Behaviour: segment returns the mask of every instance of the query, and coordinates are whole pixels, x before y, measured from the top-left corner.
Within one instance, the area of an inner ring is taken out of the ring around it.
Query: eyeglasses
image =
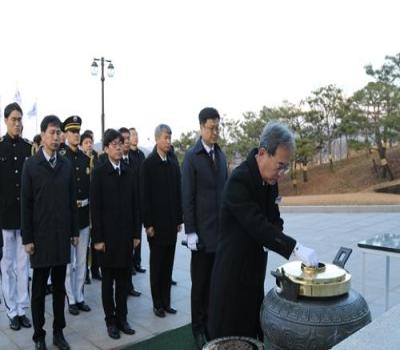
[[[287,173],[289,170],[289,164],[279,163],[278,164],[278,169],[279,173]]]
[[[112,141],[111,143],[110,141],[110,145],[112,145],[114,147],[120,147],[122,146],[122,142],[120,141]]]
[[[209,127],[211,126],[204,126],[206,125],[202,126],[206,129],[207,129],[212,132],[217,133],[219,133],[220,129],[219,126]]]
[[[290,165],[291,164],[287,163],[280,162],[275,159],[275,154],[274,156],[270,156],[271,159],[272,157],[277,165],[277,169],[280,174],[285,173],[287,173],[289,171]]]

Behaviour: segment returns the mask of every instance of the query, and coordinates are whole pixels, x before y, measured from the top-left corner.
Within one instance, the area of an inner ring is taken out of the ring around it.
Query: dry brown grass
[[[333,173],[330,169],[328,164],[311,168],[308,172],[308,182],[304,184],[303,179],[302,172],[298,170],[297,179],[297,192],[293,187],[292,183],[288,176],[281,180],[279,185],[281,195],[286,196],[294,196],[353,193],[373,191],[373,187],[388,181],[377,175],[373,166],[372,159],[375,159],[379,165],[378,155],[375,153],[367,157],[364,150],[363,153],[352,157],[352,158],[335,162]],[[400,179],[400,146],[387,150],[387,159],[393,173],[395,179]]]

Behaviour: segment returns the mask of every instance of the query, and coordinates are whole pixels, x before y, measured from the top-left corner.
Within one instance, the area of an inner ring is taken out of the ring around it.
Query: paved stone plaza
[[[141,341],[163,332],[190,323],[190,252],[178,243],[176,254],[173,277],[178,282],[177,286],[172,288],[172,306],[178,308],[178,313],[162,319],[155,317],[152,311],[148,272],[133,276],[134,286],[144,294],[138,298],[129,297],[128,304],[129,313],[128,318],[136,333],[133,337],[122,334],[120,340],[112,340],[107,336],[100,296],[100,282],[93,280],[91,285],[85,287],[86,302],[93,308],[91,312],[73,316],[66,311],[66,324],[65,335],[72,348],[78,350],[111,349]],[[300,209],[281,210],[285,223],[285,232],[292,235],[304,245],[315,248],[322,261],[331,262],[340,246],[354,248],[346,267],[352,275],[352,287],[361,292],[362,255],[357,248],[357,242],[380,233],[400,231],[400,208],[397,206],[390,208],[390,212],[372,212],[364,209],[360,212],[351,208],[332,209],[332,213],[324,213],[317,209],[312,212],[306,210],[300,213]],[[365,297],[370,307],[373,319],[384,312],[385,257],[381,256],[367,255],[367,280]],[[32,329],[23,329],[15,332],[9,328],[3,300],[0,309],[0,349],[32,349]],[[390,282],[390,306],[400,303],[400,259],[392,258]],[[271,252],[269,256],[266,290],[270,289],[275,283],[269,272],[285,262],[285,260]],[[51,332],[52,320],[51,296],[46,296],[46,329],[48,333],[46,340],[49,349],[54,349]],[[148,246],[146,241],[143,246],[143,265],[148,269]],[[184,234],[180,234],[178,240],[182,240]]]

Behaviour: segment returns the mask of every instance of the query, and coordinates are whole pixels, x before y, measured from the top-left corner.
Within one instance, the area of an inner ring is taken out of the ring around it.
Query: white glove
[[[197,251],[197,244],[199,240],[197,233],[190,233],[188,234],[187,235],[187,246],[190,250],[195,251]]]
[[[292,254],[293,254],[295,258],[302,261],[306,266],[310,266],[314,267],[318,266],[319,262],[319,260],[316,253],[314,249],[308,248],[304,246],[299,243],[297,243],[294,249]]]

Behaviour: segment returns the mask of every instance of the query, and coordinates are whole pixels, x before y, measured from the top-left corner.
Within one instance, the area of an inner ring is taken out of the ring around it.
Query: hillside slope
[[[305,195],[330,194],[348,193],[359,192],[368,190],[372,191],[375,185],[382,184],[388,180],[378,177],[374,169],[372,159],[376,160],[377,164],[380,164],[376,153],[367,157],[364,151],[364,153],[345,160],[338,161],[334,163],[334,172],[331,171],[328,164],[311,168],[308,172],[308,182],[304,184],[303,179],[302,171],[298,171],[297,176],[297,192],[296,192],[288,175],[285,176],[280,182],[280,192],[282,196]],[[387,159],[395,179],[400,179],[400,146],[387,150]]]

